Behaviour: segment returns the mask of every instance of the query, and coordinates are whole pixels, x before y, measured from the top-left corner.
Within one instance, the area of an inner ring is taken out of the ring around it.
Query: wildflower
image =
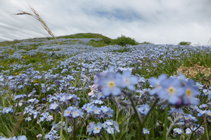
[[[98,113],[98,118],[101,119],[105,117],[104,113],[102,112],[101,111],[99,115]]]
[[[168,102],[171,104],[175,105],[178,101],[180,97],[180,96],[184,95],[185,91],[184,87],[181,87],[181,81],[179,79],[175,78],[171,79],[173,78],[167,78],[169,79],[165,79],[161,81],[161,87],[163,87],[159,90],[158,94],[159,98],[164,99],[168,99]]]
[[[97,97],[97,99],[105,98],[105,96],[103,96],[102,92],[98,92]]]
[[[104,103],[100,100],[95,100],[93,101],[92,102],[92,103],[97,104],[102,104]]]
[[[101,106],[101,111],[102,109],[103,113],[106,113],[111,109],[106,106]]]
[[[183,133],[183,130],[179,128],[172,129],[174,130],[174,133],[180,134],[179,135]]]
[[[26,136],[24,135],[20,136],[19,137],[18,135],[17,140],[27,140]]]
[[[120,77],[116,77],[116,74],[112,72],[107,72],[109,73],[106,73],[105,77],[100,77],[102,78],[98,81],[100,86],[102,87],[102,93],[104,96],[108,96],[112,95],[115,96],[119,96],[121,93],[121,89],[120,87],[122,83],[122,79]]]
[[[88,112],[86,113],[91,113],[93,110],[94,105],[89,105],[85,108],[84,109]]]
[[[51,104],[50,105],[49,109],[51,110],[55,110],[58,109],[59,105],[55,102]]]
[[[193,80],[189,80],[186,84],[185,89],[185,97],[184,95],[183,100],[184,104],[189,105],[189,104],[193,105],[197,105],[199,104],[199,100],[196,98],[194,97],[198,95],[199,95],[200,92],[199,92],[197,87],[194,85],[194,81]]]
[[[105,120],[107,121],[103,123],[107,125],[109,126],[112,126],[113,124],[113,120]]]
[[[50,115],[45,119],[48,121],[52,121],[53,120],[53,116],[51,115]]]
[[[98,124],[94,126],[94,128],[93,133],[96,134],[100,133],[102,126],[102,125],[99,121]]]
[[[80,112],[79,114],[80,110],[76,109],[75,109],[70,113],[72,114],[72,118],[76,118],[76,117],[80,116]]]
[[[64,117],[72,118],[70,117],[72,117],[71,112],[72,110],[69,108],[67,108],[64,112]]]
[[[206,111],[206,112],[209,117],[211,117],[211,111],[209,110]]]
[[[5,107],[4,109],[3,107],[3,114],[12,113],[15,111],[13,109],[9,107]]]
[[[151,77],[148,81],[151,86],[156,87],[154,89],[150,90],[150,93],[149,91],[150,95],[154,95],[161,89],[160,82],[168,77],[164,74],[161,74],[158,78],[157,80],[155,77]]]
[[[106,131],[110,134],[114,134],[114,128],[113,128],[110,126],[109,125],[106,129]]]
[[[94,108],[93,106],[93,112],[94,114],[98,114],[99,115],[101,111],[100,108],[95,106]]]
[[[49,109],[50,111],[55,112],[58,110],[59,106],[55,101],[54,103],[50,104]]]
[[[156,123],[157,128],[159,125],[160,125],[158,120]]]
[[[185,130],[187,135],[191,134],[192,132],[190,128],[188,128]]]
[[[43,122],[45,119],[45,117],[40,117],[40,120],[38,121]]]
[[[94,122],[90,122],[88,126],[87,127],[87,133],[88,131],[90,136],[92,132],[93,132],[95,124]]]
[[[106,114],[109,118],[113,117],[113,110],[111,108]]]
[[[84,112],[83,113],[81,109],[78,109],[79,115],[82,119],[83,118]]]
[[[120,132],[119,128],[119,124],[115,121],[113,121],[113,125],[116,131],[119,132]]]
[[[188,114],[184,115],[185,122],[186,121],[192,121],[196,122],[197,120],[198,119],[190,114]]]
[[[149,134],[149,131],[145,128],[143,128],[143,134]]]
[[[121,85],[121,87],[124,87],[122,88],[126,87],[130,90],[134,91],[135,89],[134,85],[138,83],[138,77],[132,76],[131,77],[131,72],[129,71],[123,71],[123,74],[121,75],[119,74],[117,75],[121,77],[123,81]]]
[[[66,96],[64,95],[60,97],[59,100],[61,102],[65,102],[66,100]]]
[[[71,133],[72,131],[72,129],[70,125],[67,130],[68,130],[68,133]]]
[[[205,112],[205,110],[199,110],[198,114],[196,115],[199,117],[200,117],[204,116]]]
[[[147,114],[149,110],[149,105],[145,104],[146,105],[140,105],[138,109],[138,112],[143,113],[141,114],[147,115]]]
[[[27,121],[29,121],[27,122],[31,121],[31,117],[28,117],[24,120]]]
[[[88,93],[88,96],[90,96],[94,95],[94,90],[90,90],[92,91]]]
[[[39,134],[35,137],[38,138],[42,138],[42,134]]]

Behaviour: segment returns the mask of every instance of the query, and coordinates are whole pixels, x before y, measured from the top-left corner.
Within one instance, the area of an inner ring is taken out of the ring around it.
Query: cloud
[[[64,0],[47,0],[43,1],[39,0],[20,0],[18,1],[10,0],[0,2],[0,8],[2,9],[0,12],[0,41],[7,40],[32,38],[37,37],[49,37],[49,35],[38,21],[32,17],[25,15],[20,16],[14,15],[19,10],[33,13],[30,8],[29,5],[33,7],[44,20],[55,35],[56,36],[90,32],[95,33],[100,33],[109,37],[114,38],[123,35],[135,38],[138,42],[148,41],[153,43],[170,44],[177,44],[181,41],[188,41],[193,43],[191,44],[197,44],[206,45],[211,36],[211,20],[210,15],[211,11],[210,6],[211,2],[208,0],[200,0],[202,1],[194,0],[176,0],[178,1],[170,0],[152,0],[148,1],[140,0],[114,0],[101,1],[97,0],[70,0],[72,1]]]

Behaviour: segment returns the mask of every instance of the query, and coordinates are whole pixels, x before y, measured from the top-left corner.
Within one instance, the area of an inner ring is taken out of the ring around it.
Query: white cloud
[[[50,36],[45,30],[39,22],[32,17],[25,15],[19,16],[15,15],[19,10],[31,13],[33,13],[28,5],[31,5],[45,21],[54,34],[56,36],[87,32],[100,33],[112,38],[116,38],[122,34],[134,38],[139,42],[148,41],[154,43],[158,43],[167,44],[165,43],[177,44],[181,41],[188,41],[193,43],[191,44],[197,44],[206,45],[211,36],[211,20],[210,15],[211,11],[210,6],[211,2],[208,0],[176,0],[152,0],[148,1],[140,0],[109,0],[105,1],[93,0],[70,0],[72,1],[64,0],[44,0],[46,1],[38,0],[21,0],[17,1],[13,0],[7,0],[0,3],[0,41],[7,40],[32,38],[35,37],[48,37]]]

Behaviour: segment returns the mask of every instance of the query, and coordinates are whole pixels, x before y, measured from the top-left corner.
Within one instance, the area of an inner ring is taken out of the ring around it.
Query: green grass
[[[0,46],[7,46],[16,44],[22,42],[22,40],[16,40],[12,41],[6,41],[0,42]]]
[[[187,42],[183,41],[178,44],[180,45],[190,45],[191,43],[192,42]]]
[[[107,37],[101,34],[95,33],[78,33],[76,34],[64,36],[60,36],[56,38],[102,38]]]

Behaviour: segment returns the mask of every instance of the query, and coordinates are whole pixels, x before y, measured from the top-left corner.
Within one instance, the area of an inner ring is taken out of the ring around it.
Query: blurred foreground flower
[[[109,72],[103,74],[103,73],[97,75],[97,77],[94,82],[95,82],[95,85],[98,85],[100,89],[100,90],[104,96],[108,96],[112,95],[115,96],[119,96],[121,93],[122,88],[126,88],[125,87],[132,91],[136,90],[134,85],[138,83],[138,77],[134,76],[132,76],[130,71],[123,71],[123,74],[117,73],[111,71],[107,71]]]

